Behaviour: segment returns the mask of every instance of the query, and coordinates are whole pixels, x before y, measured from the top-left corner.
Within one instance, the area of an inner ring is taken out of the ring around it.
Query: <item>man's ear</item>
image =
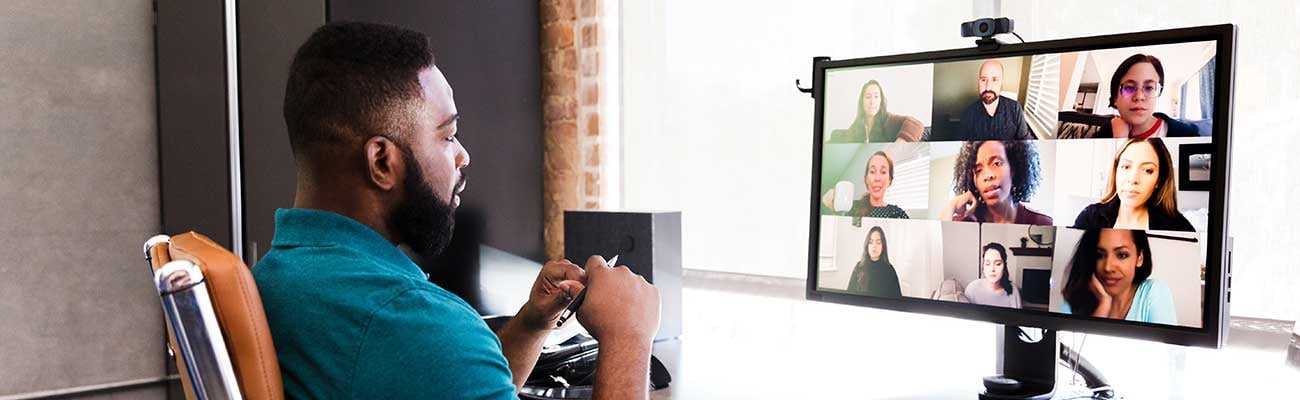
[[[382,190],[387,191],[392,190],[403,177],[399,174],[404,173],[404,163],[410,160],[404,160],[397,144],[384,136],[375,136],[367,140],[364,146],[364,151],[366,166],[366,179]]]

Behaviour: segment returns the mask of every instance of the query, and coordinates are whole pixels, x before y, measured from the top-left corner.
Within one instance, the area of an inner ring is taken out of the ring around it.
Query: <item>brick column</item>
[[[601,207],[601,146],[600,93],[604,78],[600,48],[600,26],[603,16],[600,0],[540,0],[544,131],[544,232],[545,254],[548,259],[563,258],[563,211],[573,209],[597,209]]]

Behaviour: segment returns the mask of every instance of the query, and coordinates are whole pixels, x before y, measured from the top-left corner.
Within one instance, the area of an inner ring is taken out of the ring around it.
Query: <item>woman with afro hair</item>
[[[954,163],[953,191],[957,196],[950,202],[949,213],[952,221],[1042,225],[1054,225],[1051,217],[1026,207],[1023,203],[1030,200],[1040,181],[1040,167],[1037,149],[1032,141],[975,141],[964,143]]]

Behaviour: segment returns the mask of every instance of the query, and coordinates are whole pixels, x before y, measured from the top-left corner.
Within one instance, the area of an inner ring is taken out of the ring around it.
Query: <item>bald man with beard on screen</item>
[[[966,141],[987,140],[1031,140],[1036,139],[1027,126],[1020,104],[1014,100],[1001,95],[1004,72],[1003,64],[995,59],[983,62],[979,70],[978,81],[979,99],[969,105],[962,113],[956,140]]]

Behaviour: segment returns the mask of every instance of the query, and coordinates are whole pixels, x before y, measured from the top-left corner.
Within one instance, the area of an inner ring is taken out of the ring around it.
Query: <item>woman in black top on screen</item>
[[[1176,181],[1173,175],[1172,158],[1161,138],[1135,139],[1128,140],[1115,156],[1106,191],[1100,202],[1087,206],[1077,217],[1073,227],[1082,229],[1113,228],[1149,230],[1194,231],[1194,226],[1178,211]]]
[[[864,248],[864,252],[862,258],[856,265],[851,275],[847,291],[874,296],[896,298],[901,297],[901,290],[897,274],[888,257],[888,246],[882,228],[875,226],[870,229]]]

